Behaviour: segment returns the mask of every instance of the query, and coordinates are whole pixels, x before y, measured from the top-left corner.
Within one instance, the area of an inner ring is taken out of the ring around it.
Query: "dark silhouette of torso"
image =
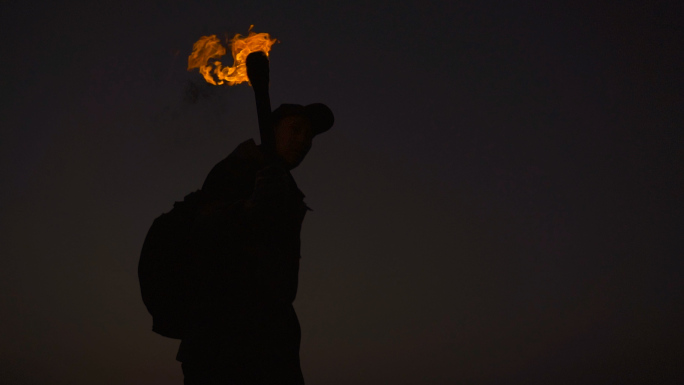
[[[307,208],[290,172],[272,165],[270,173],[279,183],[273,185],[279,189],[270,194],[268,182],[255,190],[268,162],[253,140],[248,140],[213,168],[205,180],[202,190],[206,197],[191,231],[191,252],[187,278],[191,282],[192,322],[181,342],[177,359],[182,362],[186,385],[219,383],[254,384],[304,384],[299,362],[300,326],[292,304],[297,293],[300,252],[300,230]]]

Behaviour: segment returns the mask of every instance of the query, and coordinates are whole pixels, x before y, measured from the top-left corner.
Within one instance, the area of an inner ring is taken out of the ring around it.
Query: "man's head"
[[[272,112],[272,119],[274,130],[276,152],[285,162],[290,169],[297,167],[308,153],[311,147],[313,137],[331,128],[334,122],[334,117],[331,110],[327,106],[318,103],[305,106],[290,104],[284,104]]]

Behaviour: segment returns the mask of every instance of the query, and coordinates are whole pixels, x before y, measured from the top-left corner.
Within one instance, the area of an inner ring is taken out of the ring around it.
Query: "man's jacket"
[[[300,327],[292,305],[297,293],[300,252],[300,233],[302,221],[308,209],[303,200],[304,196],[299,190],[288,171],[282,171],[291,185],[288,195],[272,201],[253,199],[257,175],[266,165],[265,158],[252,139],[237,146],[234,152],[215,166],[208,175],[201,190],[207,197],[191,230],[191,262],[187,276],[192,288],[193,308],[193,321],[190,333],[182,340],[177,359],[181,361],[201,360],[215,355],[230,356],[269,354],[275,362],[299,362]]]

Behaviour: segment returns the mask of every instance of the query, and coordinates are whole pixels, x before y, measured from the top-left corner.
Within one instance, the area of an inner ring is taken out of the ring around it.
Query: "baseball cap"
[[[272,112],[272,121],[276,122],[283,118],[290,116],[304,116],[310,121],[315,135],[320,134],[330,129],[334,123],[334,116],[329,107],[321,103],[314,103],[304,106],[297,104],[282,104]]]

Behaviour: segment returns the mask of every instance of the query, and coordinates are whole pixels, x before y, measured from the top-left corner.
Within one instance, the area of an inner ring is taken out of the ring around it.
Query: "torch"
[[[247,70],[247,75],[254,91],[262,149],[270,162],[275,156],[275,141],[273,129],[271,122],[271,108],[269,92],[269,59],[263,51],[257,51],[248,55],[246,60]]]
[[[217,59],[226,54],[226,50],[215,35],[201,37],[193,46],[193,51],[188,58],[188,71],[196,67],[208,83],[215,85],[221,85],[226,83],[231,86],[249,81],[253,88],[255,96],[261,141],[263,150],[269,163],[275,159],[275,140],[271,123],[271,109],[269,93],[269,65],[268,54],[273,44],[277,42],[277,39],[272,39],[268,33],[256,33],[251,31],[253,24],[249,29],[248,36],[235,35],[230,42],[230,47],[234,62],[233,66],[225,66]]]

